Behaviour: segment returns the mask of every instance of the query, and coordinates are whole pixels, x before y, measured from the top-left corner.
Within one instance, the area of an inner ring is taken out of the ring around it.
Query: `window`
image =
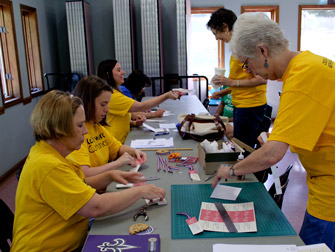
[[[25,47],[27,67],[29,84],[30,88],[30,93],[33,95],[43,91],[44,87],[43,82],[43,73],[42,69],[40,49],[38,27],[36,9],[31,7],[26,6],[21,4],[20,6],[21,12],[22,24],[24,41]]]
[[[14,24],[12,2],[7,0],[0,0],[0,70],[1,80],[2,102],[7,106],[18,103],[22,100],[22,91],[19,70],[18,58],[17,53],[17,46],[15,32],[15,28]]]
[[[335,29],[334,25],[335,21],[335,5],[300,5],[299,7],[298,46],[298,50],[300,51],[308,50],[314,53],[328,58],[335,62],[335,50],[334,46],[335,40]]]
[[[220,41],[216,41],[214,36],[210,30],[208,30],[206,25],[210,18],[211,14],[215,11],[221,7],[212,7],[208,8],[191,8],[191,45],[189,51],[190,59],[188,73],[193,74],[206,75],[210,80],[214,73],[214,67],[220,67],[224,68],[224,42]]]
[[[276,6],[241,6],[241,13],[248,12],[262,12],[266,14],[270,18],[277,23],[279,23],[279,6],[275,5]]]

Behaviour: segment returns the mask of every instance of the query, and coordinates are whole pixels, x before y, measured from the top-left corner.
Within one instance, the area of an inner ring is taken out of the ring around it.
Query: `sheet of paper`
[[[156,129],[145,123],[143,123],[143,127],[150,130],[150,131],[155,132],[157,133]]]
[[[248,202],[244,203],[223,204],[223,205],[228,213],[236,228],[240,232],[257,232],[257,228],[254,207],[254,202]],[[199,222],[203,229],[208,231],[225,232],[229,232],[227,228],[214,203],[202,202],[199,217]]]
[[[252,252],[270,252],[268,251],[275,252],[294,252],[298,251],[296,245],[245,245],[225,244],[213,244],[213,252],[231,251],[238,252],[247,252],[245,251]]]
[[[322,243],[318,244],[316,244],[303,246],[299,246],[297,247],[299,252],[331,252],[331,250],[326,244]]]
[[[159,127],[162,128],[169,128],[173,129],[176,128],[176,124],[175,123],[161,124],[160,122]]]
[[[163,113],[163,117],[174,115],[175,114],[171,113],[171,111],[166,111]]]
[[[218,184],[214,189],[210,197],[213,198],[229,200],[236,200],[242,189],[242,188],[227,186]]]
[[[140,139],[132,140],[130,146],[134,148],[165,148],[172,147],[174,146],[174,142],[172,137],[168,138],[150,139]]]

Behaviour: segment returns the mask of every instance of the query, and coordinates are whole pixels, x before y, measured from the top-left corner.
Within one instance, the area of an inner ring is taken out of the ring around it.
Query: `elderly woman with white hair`
[[[244,64],[248,72],[260,75],[266,79],[276,80],[281,79],[283,83],[283,88],[276,120],[268,141],[259,149],[232,167],[221,165],[213,182],[213,186],[217,184],[220,178],[227,178],[263,170],[275,164],[283,158],[289,146],[292,151],[298,154],[300,160],[307,172],[307,184],[309,189],[307,209],[300,233],[301,237],[306,244],[325,243],[335,252],[335,117],[335,67],[334,62],[322,56],[316,55],[308,51],[292,51],[288,49],[288,42],[279,26],[263,14],[257,14],[245,13],[238,18],[234,26],[234,32],[230,43],[233,54]]]

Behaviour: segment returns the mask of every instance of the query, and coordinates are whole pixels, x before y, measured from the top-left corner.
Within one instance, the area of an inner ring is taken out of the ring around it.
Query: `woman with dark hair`
[[[13,230],[13,239],[11,247],[11,252],[26,251],[34,252],[41,251],[51,251],[55,252],[72,251],[80,251],[87,236],[89,218],[106,216],[120,212],[133,204],[141,198],[152,199],[165,197],[165,190],[152,185],[148,185],[131,188],[117,192],[105,193],[100,195],[95,192],[104,188],[113,181],[125,184],[129,182],[134,183],[141,182],[142,174],[137,172],[126,172],[117,170],[109,171],[103,174],[86,178],[79,164],[67,157],[73,150],[78,150],[84,141],[87,130],[85,126],[85,114],[82,101],[77,97],[63,91],[53,90],[42,97],[34,109],[31,116],[31,122],[34,132],[36,143],[31,149],[22,170],[16,193],[16,205]]]
[[[168,99],[172,99],[174,100],[179,99],[180,93],[170,91],[161,95],[145,101],[143,102],[139,102],[124,95],[120,91],[120,87],[124,82],[124,75],[125,73],[122,69],[120,65],[116,60],[111,59],[109,60],[105,60],[101,62],[98,67],[97,74],[99,77],[106,80],[108,84],[114,88],[114,92],[112,96],[111,100],[109,104],[109,111],[107,117],[107,121],[109,125],[112,125],[112,127],[106,127],[111,134],[120,141],[124,143],[128,134],[130,130],[130,126],[131,112],[143,112],[147,111],[163,102]]]
[[[143,96],[145,87],[149,87],[151,86],[151,82],[150,78],[146,76],[143,72],[139,70],[134,70],[128,77],[125,81],[120,87],[122,93],[128,97],[138,101],[140,102]],[[146,117],[147,118],[162,117],[164,112],[166,112],[162,109],[158,109],[158,110],[151,112],[137,112],[135,113],[140,113]]]
[[[266,81],[260,76],[245,72],[245,63],[241,62],[232,55],[230,61],[230,69],[229,78],[222,76],[216,76],[212,79],[214,84],[219,85],[228,86],[231,92],[232,102],[234,106],[233,114],[234,132],[234,137],[238,139],[252,147],[254,147],[257,142],[257,138],[260,132],[260,126],[264,116],[267,102],[266,95]],[[212,14],[207,26],[212,32],[217,40],[221,40],[229,44],[233,34],[233,26],[237,18],[234,12],[228,9],[220,8]],[[225,91],[222,90],[214,93],[215,96],[223,96]]]
[[[74,94],[83,100],[86,119],[85,125],[89,133],[85,137],[85,141],[79,150],[73,152],[70,156],[76,160],[81,165],[86,177],[88,177],[121,167],[128,164],[136,167],[136,160],[140,160],[142,162],[146,162],[146,154],[141,151],[122,144],[111,135],[109,133],[103,125],[108,125],[105,120],[107,114],[109,109],[108,104],[112,95],[112,88],[106,82],[106,81],[96,76],[89,76],[82,79],[76,86],[73,92]],[[115,125],[110,125],[112,127]]]

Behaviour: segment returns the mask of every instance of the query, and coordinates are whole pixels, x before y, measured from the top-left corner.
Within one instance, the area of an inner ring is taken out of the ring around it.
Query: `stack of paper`
[[[142,139],[132,140],[130,146],[134,148],[167,148],[172,147],[174,146],[174,142],[172,137],[168,138],[150,139]]]

